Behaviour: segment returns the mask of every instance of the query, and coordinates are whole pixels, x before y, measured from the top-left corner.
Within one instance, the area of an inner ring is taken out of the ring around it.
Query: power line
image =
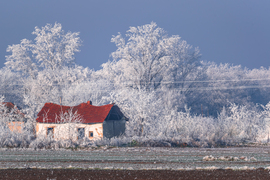
[[[192,90],[192,91],[196,90],[200,91],[199,90],[203,91],[204,90],[226,90],[241,89],[257,89],[266,88],[270,88],[270,85],[266,85],[268,86],[243,86],[227,87],[205,87],[191,88],[187,88],[184,90]]]
[[[220,80],[194,80],[176,81],[163,81],[159,82],[153,81],[138,81],[138,83],[149,83],[166,84],[170,84],[187,83],[208,83],[225,82],[238,82],[255,81],[263,81],[270,80],[270,78],[264,78],[262,79],[238,79]],[[115,83],[108,83],[110,82],[104,83],[98,83],[98,81],[94,82],[85,82],[85,84],[117,84]],[[121,83],[116,83],[119,84],[129,84],[131,85],[136,83],[132,82],[123,82]],[[12,84],[15,85],[25,85],[25,83],[15,83],[17,84]],[[50,86],[60,86],[56,84],[52,85]],[[78,83],[81,84],[83,83]]]
[[[263,79],[239,79],[223,80],[207,80],[197,81],[199,80],[195,81],[177,81],[171,82],[169,81],[161,82],[161,84],[172,83],[172,84],[179,83],[183,83],[187,82],[194,83],[192,82],[201,83],[206,83],[213,82],[211,83],[220,82],[232,82],[247,81],[257,81],[270,80],[270,78],[265,78]],[[158,83],[157,81],[156,83]]]
[[[246,89],[257,89],[266,88],[270,88],[270,85],[265,85],[263,86],[242,86],[226,87],[201,87],[185,88],[180,88],[179,90],[185,91],[189,90],[190,91],[208,91],[223,90]],[[80,90],[80,92],[110,92],[115,91],[111,89],[105,90],[106,89],[94,90],[96,89],[92,90],[88,89],[90,90]],[[1,90],[0,93],[6,92],[2,90]],[[178,88],[173,88],[176,89]]]
[[[115,85],[120,84],[130,86],[134,85],[138,85],[140,83],[158,83],[166,85],[172,84],[191,83],[209,83],[228,82],[241,82],[262,81],[266,81],[270,80],[270,78],[265,78],[261,79],[240,79],[220,80],[214,80],[194,81],[178,81],[170,82],[172,81],[155,82],[139,81],[138,83],[130,82],[115,83],[109,82],[111,83],[106,82],[106,83],[90,82],[86,82],[74,84],[68,85],[70,84],[66,84],[62,85],[57,84],[47,85],[50,87],[57,87],[61,86],[65,87],[69,86],[86,85],[95,85],[99,86],[106,85]],[[180,90],[185,91],[189,90],[193,91],[220,90],[224,90],[243,89],[253,89],[258,88],[256,89],[266,88],[270,88],[270,85],[245,85],[247,86],[242,86],[224,87],[220,86],[216,87],[212,86],[204,87],[181,88]],[[101,92],[101,91],[105,92],[112,91],[111,89],[107,90],[103,89],[99,90],[94,90],[84,91],[87,92]],[[21,85],[21,86],[26,85],[21,83],[17,83],[15,84],[10,85],[12,86]],[[4,90],[0,91],[0,92],[4,92],[3,91]],[[6,90],[4,91],[6,94]]]

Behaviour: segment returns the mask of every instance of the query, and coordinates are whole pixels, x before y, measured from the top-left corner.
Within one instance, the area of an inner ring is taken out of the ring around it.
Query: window
[[[89,131],[89,138],[92,139],[93,137],[93,131]]]
[[[83,139],[85,135],[85,128],[78,128],[78,140],[81,139]]]
[[[52,127],[48,127],[47,130],[47,137],[55,138],[54,137],[54,128]]]

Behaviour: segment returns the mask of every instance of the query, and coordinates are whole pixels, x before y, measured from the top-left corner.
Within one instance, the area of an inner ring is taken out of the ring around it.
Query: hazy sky
[[[35,36],[31,34],[34,30],[35,26],[41,27],[49,23],[53,24],[56,22],[61,23],[65,31],[80,32],[80,37],[83,41],[83,45],[80,52],[75,55],[77,64],[97,70],[103,62],[107,62],[110,57],[110,53],[116,50],[116,46],[110,42],[111,37],[119,32],[123,34],[128,30],[130,26],[140,26],[154,21],[170,35],[178,35],[195,47],[200,47],[203,61],[213,61],[217,63],[230,63],[236,65],[240,64],[251,69],[263,66],[268,68],[270,64],[270,0],[157,0],[51,0],[0,0],[0,67],[4,66],[7,45],[19,44],[21,39],[25,38],[33,40]]]

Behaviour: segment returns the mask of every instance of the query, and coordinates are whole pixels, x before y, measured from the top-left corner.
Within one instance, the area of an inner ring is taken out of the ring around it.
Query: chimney
[[[88,106],[89,105],[92,105],[92,101],[87,101]]]

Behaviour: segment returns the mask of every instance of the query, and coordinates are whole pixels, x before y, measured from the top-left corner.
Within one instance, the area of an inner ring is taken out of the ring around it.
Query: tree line
[[[243,68],[239,65],[221,64],[203,61],[198,47],[194,48],[177,35],[170,35],[153,21],[150,24],[129,28],[124,36],[119,33],[111,38],[111,42],[116,44],[116,50],[110,54],[110,60],[102,65],[100,70],[94,70],[90,68],[80,66],[75,63],[75,53],[80,52],[79,47],[83,45],[78,32],[65,32],[60,23],[48,24],[41,28],[36,27],[32,34],[36,36],[33,41],[24,38],[19,44],[8,45],[5,65],[0,71],[0,94],[2,94],[2,101],[12,102],[19,106],[26,115],[29,122],[34,123],[38,113],[46,102],[60,103],[60,98],[63,105],[72,106],[91,100],[95,106],[102,105],[114,102],[118,105],[126,116],[130,119],[127,124],[125,137],[144,137],[177,139],[182,142],[217,143],[222,143],[265,140],[265,135],[268,131],[267,119],[269,111],[270,94],[269,90],[270,68],[251,69]]]

